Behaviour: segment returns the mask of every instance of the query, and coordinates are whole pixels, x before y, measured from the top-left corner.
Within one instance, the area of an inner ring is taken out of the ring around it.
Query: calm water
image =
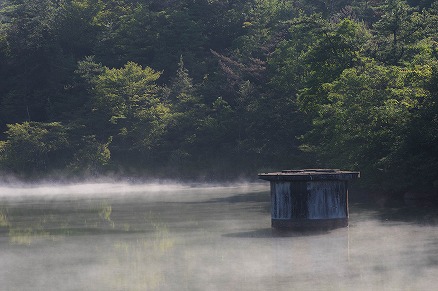
[[[406,290],[436,290],[438,283],[438,228],[437,209],[429,207],[405,207],[379,208],[356,202],[350,197],[350,227],[325,232],[306,232],[274,233],[270,228],[269,184],[263,184],[229,187],[202,187],[112,184],[90,184],[53,187],[19,188],[0,187],[0,290]]]

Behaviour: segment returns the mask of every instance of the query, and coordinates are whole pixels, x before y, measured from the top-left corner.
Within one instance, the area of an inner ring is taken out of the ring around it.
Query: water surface
[[[270,227],[270,204],[268,184],[241,185],[224,187],[169,185],[88,184],[81,185],[25,187],[0,187],[0,280],[2,290],[434,290],[438,284],[438,245],[437,210],[428,206],[379,208],[371,204],[359,203],[350,198],[350,227],[324,232],[273,232]]]

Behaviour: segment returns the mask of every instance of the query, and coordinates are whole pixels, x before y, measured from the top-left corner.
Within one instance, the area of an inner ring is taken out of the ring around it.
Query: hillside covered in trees
[[[113,174],[129,176],[160,177],[214,180],[253,176],[261,171],[308,167],[327,167],[362,171],[362,182],[369,188],[396,191],[438,191],[438,1],[428,0],[234,0],[2,0],[0,6],[0,172],[28,179],[55,176],[77,177]]]

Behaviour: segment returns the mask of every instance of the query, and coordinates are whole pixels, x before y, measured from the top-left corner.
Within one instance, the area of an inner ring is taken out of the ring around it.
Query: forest
[[[361,171],[360,183],[369,190],[394,192],[419,191],[437,194],[438,185],[438,1],[427,0],[161,0],[4,0],[0,2],[0,171],[2,176],[10,175],[23,179],[113,176],[167,178],[207,181],[252,178],[259,172],[298,168],[336,168]]]

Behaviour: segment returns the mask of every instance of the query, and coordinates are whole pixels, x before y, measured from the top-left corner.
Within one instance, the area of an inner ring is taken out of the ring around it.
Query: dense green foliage
[[[438,184],[438,0],[357,0],[353,1],[253,0],[248,1],[196,0],[165,1],[147,0],[5,0],[0,2],[0,167],[3,172],[20,176],[37,177],[59,173],[63,175],[97,175],[111,173],[160,177],[203,178],[211,180],[253,175],[258,171],[303,167],[336,167],[361,171],[364,183],[377,189],[437,191]]]

